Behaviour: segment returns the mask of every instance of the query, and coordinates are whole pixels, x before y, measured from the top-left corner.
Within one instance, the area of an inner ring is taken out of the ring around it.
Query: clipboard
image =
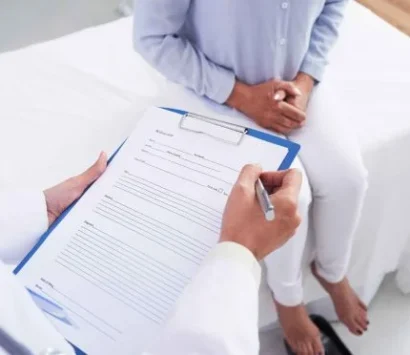
[[[221,120],[177,109],[163,107],[162,109],[181,115],[181,119],[179,124],[179,128],[189,131],[193,133],[207,135],[224,142],[228,144],[240,145],[243,139],[247,135],[285,148],[289,151],[277,170],[285,170],[290,168],[300,150],[300,145],[289,140],[276,135],[267,133],[262,131],[231,123]],[[206,123],[211,126],[215,126],[223,130],[238,133],[238,139],[234,140],[228,140],[211,134],[205,130],[189,128],[186,123],[190,119]]]
[[[206,135],[230,145],[240,145],[246,135],[283,147],[287,149],[287,154],[277,170],[285,170],[290,168],[300,149],[300,145],[281,137],[254,129],[231,123],[221,120],[193,113],[178,109],[172,108],[161,107],[161,109],[180,115],[179,128],[196,134]],[[16,276],[24,267],[53,231],[70,212],[82,196],[75,200],[59,217],[41,237],[37,243],[23,259],[13,271]],[[126,141],[124,141],[112,155],[108,161],[108,166],[121,149]],[[86,355],[86,353],[70,342],[77,355]],[[40,297],[42,302],[36,304],[47,304],[51,301],[37,294],[36,297]],[[200,123],[201,129],[191,127],[188,121]],[[52,305],[57,308],[60,307],[62,313],[64,310],[57,304]],[[229,133],[230,139],[226,138],[226,133]],[[206,128],[213,128],[213,133]],[[42,311],[50,314],[46,309]],[[214,135],[215,130],[219,133]],[[83,194],[91,187],[90,185]],[[222,131],[222,135],[218,134]]]

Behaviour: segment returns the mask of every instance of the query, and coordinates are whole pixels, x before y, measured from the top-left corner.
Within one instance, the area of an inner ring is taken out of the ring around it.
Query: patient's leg
[[[302,222],[295,235],[289,242],[280,249],[274,252],[265,258],[268,274],[268,283],[274,295],[277,312],[287,341],[293,350],[298,354],[318,354],[324,351],[321,344],[319,331],[310,318],[303,304],[303,293],[301,269],[302,258],[306,240],[308,227],[308,213],[311,200],[310,188],[306,176],[304,176],[299,203],[299,212],[302,217]]]
[[[333,89],[320,84],[315,90],[312,96],[307,113],[307,121],[305,127],[293,133],[290,138],[302,145],[300,156],[304,165],[312,187],[313,198],[312,213],[317,255],[313,270],[319,281],[332,297],[338,316],[354,334],[360,334],[367,329],[367,313],[364,306],[351,287],[346,277],[351,251],[352,241],[361,211],[367,185],[367,174],[362,162],[360,151],[355,136],[354,113],[349,111],[348,106],[336,102],[340,95]]]

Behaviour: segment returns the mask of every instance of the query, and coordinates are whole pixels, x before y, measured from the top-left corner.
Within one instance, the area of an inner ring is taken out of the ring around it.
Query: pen
[[[267,221],[273,221],[275,217],[274,208],[274,207],[271,202],[270,198],[261,180],[259,178],[256,182],[255,186],[257,198]]]

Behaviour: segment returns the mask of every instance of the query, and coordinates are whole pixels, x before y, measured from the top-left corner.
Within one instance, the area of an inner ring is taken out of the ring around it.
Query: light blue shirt
[[[199,95],[204,95],[217,102],[224,103],[232,91],[236,78],[248,84],[256,84],[272,79],[293,80],[299,71],[305,72],[320,82],[327,62],[328,53],[337,38],[337,30],[342,20],[345,6],[348,0],[137,0],[134,19],[134,47],[147,61],[167,78],[194,90]]]

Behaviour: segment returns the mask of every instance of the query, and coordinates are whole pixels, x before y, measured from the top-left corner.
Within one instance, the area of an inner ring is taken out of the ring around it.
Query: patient
[[[206,0],[139,0],[136,5],[134,42],[136,50],[167,78],[191,89],[198,94],[242,112],[261,126],[288,137],[302,146],[300,156],[309,178],[313,192],[312,217],[316,248],[316,260],[311,264],[313,273],[332,299],[339,318],[353,334],[360,335],[368,329],[367,308],[353,290],[346,277],[353,238],[361,211],[367,185],[367,176],[353,132],[346,125],[347,114],[343,110],[345,103],[337,102],[338,96],[321,83],[329,52],[336,40],[347,0],[294,1],[284,0]],[[268,269],[268,281],[273,293],[280,320],[287,340],[296,354],[317,354],[323,352],[318,330],[310,320],[303,304],[303,292],[301,270],[302,257],[307,235],[307,221],[299,227],[294,239],[284,247],[265,258]],[[310,200],[302,197],[299,213],[307,220]]]

